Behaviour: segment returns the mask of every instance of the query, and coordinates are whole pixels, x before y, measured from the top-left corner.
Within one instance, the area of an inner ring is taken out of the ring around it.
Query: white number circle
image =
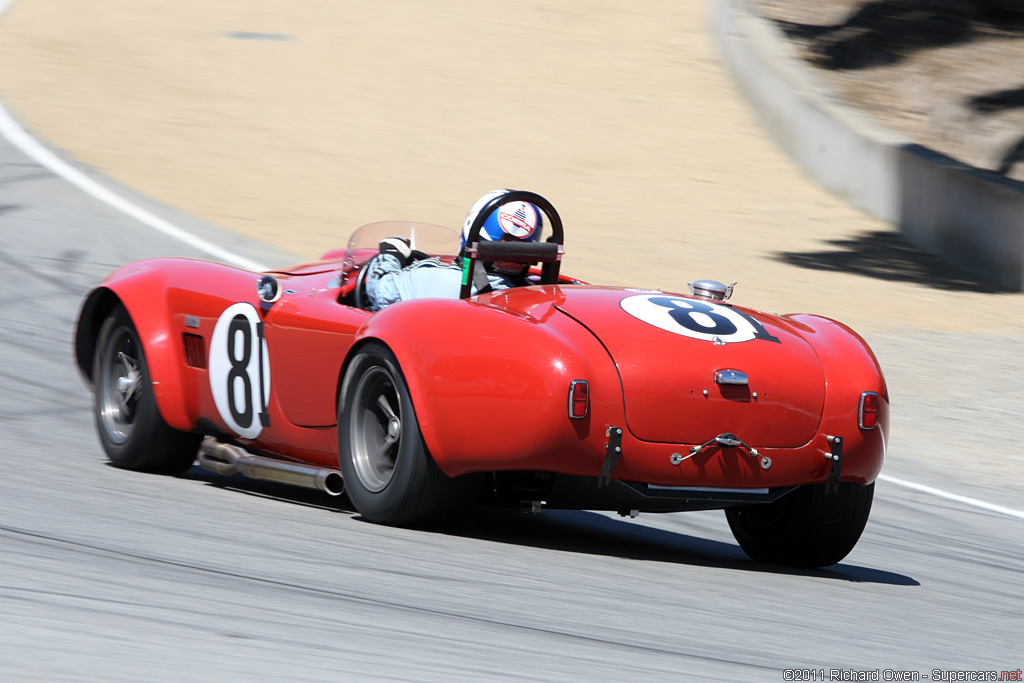
[[[215,326],[210,344],[209,379],[214,402],[221,417],[230,429],[242,438],[253,439],[258,437],[268,422],[266,408],[270,394],[270,364],[267,346],[263,333],[263,324],[256,309],[248,303],[236,303],[225,310],[220,316]]]
[[[764,333],[759,323],[727,306],[711,302],[663,295],[635,295],[622,300],[620,306],[630,315],[644,322],[669,332],[701,340],[734,343],[750,341],[761,337]]]

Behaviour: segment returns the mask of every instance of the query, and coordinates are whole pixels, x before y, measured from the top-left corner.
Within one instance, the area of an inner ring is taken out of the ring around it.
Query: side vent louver
[[[185,358],[188,366],[199,369],[207,369],[207,362],[203,338],[199,335],[186,333],[183,335],[184,341]]]

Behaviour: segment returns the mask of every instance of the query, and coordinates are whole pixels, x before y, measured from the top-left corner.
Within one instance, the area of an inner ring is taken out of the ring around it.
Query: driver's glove
[[[404,268],[414,261],[418,261],[424,259],[429,258],[429,254],[415,249],[411,249],[411,243],[409,239],[405,237],[389,237],[379,243],[379,253],[393,255],[399,262],[400,266]]]
[[[383,240],[379,243],[379,253],[392,255],[397,259],[403,268],[411,263],[412,257],[411,243],[409,239],[404,237],[390,237]]]

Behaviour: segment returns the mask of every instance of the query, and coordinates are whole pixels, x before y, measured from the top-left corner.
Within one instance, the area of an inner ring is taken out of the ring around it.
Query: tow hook
[[[728,432],[719,435],[699,446],[694,446],[690,448],[690,454],[684,457],[678,453],[672,454],[670,458],[671,465],[679,465],[684,461],[700,453],[705,449],[713,445],[717,445],[723,447],[740,447],[752,456],[759,459],[760,467],[765,470],[771,469],[772,461],[770,457],[761,455],[756,449],[748,445],[733,434]]]
[[[836,436],[826,436],[826,440],[830,446],[830,452],[825,454],[825,459],[831,461],[831,470],[825,488],[826,494],[830,494],[838,491],[840,482],[842,461],[843,443],[843,438]]]

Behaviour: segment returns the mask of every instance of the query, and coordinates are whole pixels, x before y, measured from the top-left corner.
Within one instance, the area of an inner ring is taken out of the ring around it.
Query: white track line
[[[261,271],[268,270],[264,266],[226,250],[192,234],[141,208],[92,180],[57,157],[23,129],[11,116],[5,107],[0,102],[0,133],[24,153],[91,196],[136,219],[154,229],[208,254],[219,260],[248,270]],[[883,474],[878,476],[880,480],[931,495],[1014,517],[1024,519],[1024,512],[988,503]],[[0,0],[0,17],[5,11],[14,0]]]
[[[1024,512],[952,493],[932,487],[889,476],[881,473],[877,479],[913,490],[976,507],[1009,516],[1024,519]]]
[[[155,230],[180,241],[220,261],[253,271],[268,270],[265,266],[227,250],[188,232],[142,208],[98,183],[63,161],[19,126],[0,102],[0,132],[15,146],[38,163],[77,187],[90,196],[109,205]]]
[[[0,133],[15,146],[38,163],[77,187],[90,196],[109,205],[155,230],[180,241],[220,261],[253,271],[268,270],[265,266],[227,250],[188,232],[142,208],[101,185],[62,160],[23,129],[10,114],[4,105],[0,102]],[[0,18],[9,7],[14,0],[0,0]]]

